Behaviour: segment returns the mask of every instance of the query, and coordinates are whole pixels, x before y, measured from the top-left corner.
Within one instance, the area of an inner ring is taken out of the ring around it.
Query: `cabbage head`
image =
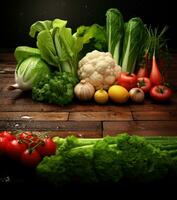
[[[38,81],[45,76],[50,74],[50,70],[47,64],[39,57],[32,56],[24,60],[20,63],[18,63],[18,64],[15,71],[15,80],[16,84],[13,85],[13,87],[18,88],[25,91],[27,90],[31,90],[35,82]]]

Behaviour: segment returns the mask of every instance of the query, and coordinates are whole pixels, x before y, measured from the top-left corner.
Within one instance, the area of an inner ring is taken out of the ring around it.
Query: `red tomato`
[[[18,134],[18,138],[22,139],[27,138],[31,138],[32,137],[32,133],[30,132],[20,132],[22,133]]]
[[[0,136],[3,137],[7,138],[9,141],[17,138],[15,136],[11,134],[12,133],[8,131],[4,131],[0,133]]]
[[[27,149],[22,153],[21,157],[21,161],[23,165],[30,167],[36,167],[39,163],[41,161],[41,157],[38,151],[37,150],[33,150],[31,153],[30,149]]]
[[[151,82],[149,78],[145,77],[140,77],[142,78],[138,78],[137,81],[137,86],[142,89],[144,93],[146,93],[150,91],[152,84],[151,86]]]
[[[162,102],[162,101],[166,101],[170,99],[172,95],[172,90],[169,88],[163,85],[156,85],[158,86],[154,86],[150,91],[150,95],[154,100]]]
[[[129,90],[137,86],[137,77],[134,73],[122,72],[121,72],[117,78],[117,84],[118,84],[124,87],[128,90]]]
[[[5,153],[6,151],[6,147],[9,141],[8,138],[4,137],[0,137],[0,153]]]
[[[23,143],[22,144],[19,140],[15,139],[13,140],[8,142],[6,146],[6,152],[8,156],[14,160],[18,160],[23,152],[27,149],[27,145]]]
[[[50,138],[46,138],[42,141],[44,141],[44,143],[37,147],[37,149],[42,156],[49,156],[55,154],[56,150],[56,143]]]

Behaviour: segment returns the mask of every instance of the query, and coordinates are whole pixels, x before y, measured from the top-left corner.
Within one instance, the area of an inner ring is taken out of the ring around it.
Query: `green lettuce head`
[[[48,65],[39,57],[29,57],[17,65],[15,72],[15,79],[16,85],[15,83],[12,87],[18,88],[25,91],[27,90],[31,90],[35,82],[39,80],[50,73],[50,71]]]

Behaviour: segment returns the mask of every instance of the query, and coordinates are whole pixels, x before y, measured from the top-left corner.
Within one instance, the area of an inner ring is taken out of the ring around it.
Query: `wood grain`
[[[131,121],[127,122],[103,122],[103,136],[107,135],[114,135],[122,132],[126,132],[131,134],[144,135],[177,135],[177,122],[175,121]]]
[[[54,121],[67,121],[68,119],[69,113],[67,112],[0,112],[0,120],[9,121],[14,121],[18,120],[25,121],[47,121],[45,122]]]
[[[88,121],[76,123],[77,122],[65,121],[47,121],[49,122],[43,121],[30,121],[12,120],[5,120],[7,121],[2,120],[1,122],[0,120],[0,130],[28,130],[47,131],[70,131],[94,131],[102,133],[101,132],[101,126],[102,128],[101,122],[96,122]]]
[[[107,111],[103,112],[71,112],[69,115],[69,120],[76,121],[128,121],[132,120],[132,116],[131,112],[114,112]]]

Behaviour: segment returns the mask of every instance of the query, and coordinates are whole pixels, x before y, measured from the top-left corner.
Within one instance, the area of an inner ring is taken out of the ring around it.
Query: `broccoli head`
[[[76,83],[77,83],[77,79],[76,78],[72,76],[72,74],[65,72],[54,72],[53,74],[45,76],[44,78],[35,83],[35,84],[32,89],[32,96],[33,100],[40,101],[62,105],[67,104],[71,102],[74,96],[74,92],[73,89]]]

